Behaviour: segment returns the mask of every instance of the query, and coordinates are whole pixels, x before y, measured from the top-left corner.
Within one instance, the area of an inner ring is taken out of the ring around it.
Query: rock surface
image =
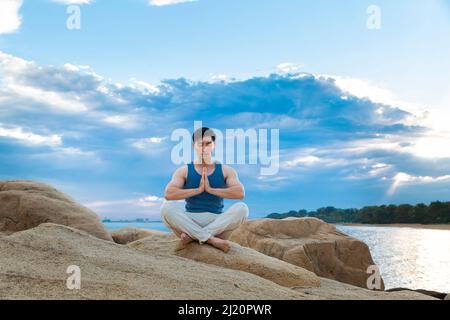
[[[415,290],[407,288],[392,288],[385,291],[389,292],[406,291],[413,291],[433,297],[442,300],[444,300],[446,296],[446,293],[443,293],[435,291],[420,289],[415,289]]]
[[[367,273],[368,266],[375,265],[369,250],[366,244],[339,231],[332,225],[315,218],[287,218],[285,219],[268,219],[248,220],[232,233],[229,239],[239,244],[256,250],[262,253],[285,261],[314,272],[319,276],[358,286],[367,289],[367,279],[371,274]],[[380,290],[385,289],[382,279]]]
[[[375,292],[323,278],[319,287],[311,287],[299,286],[288,288],[250,273],[216,266],[170,254],[165,254],[158,250],[152,251],[138,249],[103,240],[76,229],[56,224],[44,223],[35,228],[0,237],[0,299],[235,299],[239,300],[256,299],[282,300],[287,299],[432,299],[431,297],[414,292]],[[79,266],[81,271],[81,290],[68,290],[66,284],[68,277],[67,268],[73,265]]]
[[[50,222],[73,227],[86,232],[101,239],[112,241],[111,237],[104,227],[98,216],[90,210],[80,205],[68,196],[45,184],[31,181],[0,181],[0,232],[6,234],[29,229],[37,226],[42,223]]]
[[[119,244],[127,244],[134,241],[153,235],[162,235],[160,236],[167,234],[167,233],[159,231],[134,228],[126,228],[122,229],[111,231],[111,235],[114,241],[115,242]]]
[[[45,223],[35,228],[13,234],[0,239],[0,299],[156,299],[301,299],[303,295],[290,289],[249,273],[214,266],[175,256],[138,250],[93,237],[84,232],[65,226]],[[66,281],[70,274],[65,273],[70,265],[78,265],[81,270],[81,290],[69,290],[66,286]]]
[[[307,288],[298,287],[293,289],[309,296],[310,299],[331,300],[439,300],[435,298],[416,292],[408,290],[395,292],[391,292],[370,290],[365,289],[326,278],[321,278],[321,286],[316,288],[313,287]]]
[[[128,246],[137,249],[152,253],[172,254],[200,262],[214,265],[225,268],[243,271],[254,274],[261,277],[283,286],[289,287],[298,286],[320,286],[320,279],[312,272],[306,270],[278,259],[267,256],[249,248],[243,247],[235,243],[231,243],[231,248],[229,252],[225,253],[207,244],[200,245],[198,242],[192,242],[184,247],[178,247],[180,242],[176,237],[171,234],[161,235],[155,234],[128,244]]]

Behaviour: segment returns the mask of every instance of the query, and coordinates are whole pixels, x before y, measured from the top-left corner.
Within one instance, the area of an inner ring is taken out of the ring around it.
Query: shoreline
[[[349,226],[355,226],[376,227],[395,227],[408,228],[421,229],[442,230],[450,230],[450,224],[397,224],[399,223],[393,224],[373,224],[351,223],[334,223],[334,225]]]

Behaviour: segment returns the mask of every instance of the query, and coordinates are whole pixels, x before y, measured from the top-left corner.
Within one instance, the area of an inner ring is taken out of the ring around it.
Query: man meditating
[[[181,248],[193,241],[197,241],[201,244],[207,243],[225,252],[230,251],[230,244],[228,238],[232,231],[247,219],[249,212],[247,205],[243,202],[237,202],[223,212],[223,199],[244,199],[244,187],[240,182],[234,169],[216,161],[212,162],[212,153],[215,147],[215,133],[210,129],[204,127],[195,131],[192,138],[197,157],[196,160],[176,170],[165,190],[165,199],[161,207],[161,215],[164,222],[181,241]],[[180,207],[175,200],[181,200],[185,198],[185,208]]]

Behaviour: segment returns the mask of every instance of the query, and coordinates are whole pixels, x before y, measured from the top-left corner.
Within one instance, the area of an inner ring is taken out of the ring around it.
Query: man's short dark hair
[[[215,141],[216,136],[213,130],[207,127],[203,127],[198,129],[193,133],[192,138],[193,142],[197,141],[195,140],[204,139],[202,138],[209,135],[214,143]]]

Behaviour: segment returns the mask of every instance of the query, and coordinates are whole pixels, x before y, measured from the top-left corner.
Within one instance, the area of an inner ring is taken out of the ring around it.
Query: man
[[[215,133],[210,129],[204,127],[195,131],[192,138],[197,158],[189,164],[177,169],[173,175],[165,190],[165,199],[161,207],[161,215],[164,222],[181,241],[181,248],[193,241],[209,244],[225,252],[230,251],[230,244],[228,240],[232,230],[236,228],[248,218],[249,210],[245,202],[236,202],[223,213],[223,198],[243,200],[245,192],[243,186],[239,181],[236,171],[230,167],[212,160],[212,153],[215,147]],[[175,201],[185,199],[185,209],[181,208]]]

